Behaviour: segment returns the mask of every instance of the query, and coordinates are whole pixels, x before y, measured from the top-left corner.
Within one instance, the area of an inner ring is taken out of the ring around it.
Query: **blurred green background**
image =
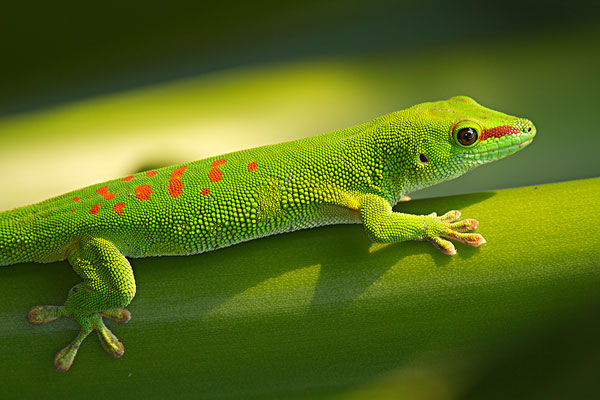
[[[539,131],[534,143],[525,150],[499,163],[478,168],[462,178],[417,192],[413,197],[429,197],[599,176],[600,116],[600,3],[591,1],[543,2],[508,0],[498,4],[475,1],[305,1],[299,2],[161,2],[155,1],[105,2],[93,5],[72,1],[4,5],[0,27],[1,47],[0,82],[0,208],[4,210],[138,170],[197,159],[234,150],[299,138],[361,123],[380,115],[424,101],[438,100],[461,94],[471,96],[483,105],[532,120]],[[513,389],[527,387],[527,382],[511,372],[512,366],[530,363],[530,368],[548,372],[555,359],[542,356],[544,347],[560,346],[561,338],[575,339],[570,328],[584,329],[587,320],[578,314],[571,319],[546,322],[554,327],[541,344],[531,337],[507,349],[509,356],[487,366],[478,385],[465,391],[467,398],[506,398],[501,393],[511,393],[511,397],[534,398],[532,391]],[[411,388],[435,384],[436,380],[424,373],[400,370],[382,378],[362,392],[341,394],[349,398],[372,397],[393,380]],[[597,297],[580,315],[598,314]],[[568,349],[583,355],[589,348]],[[546,385],[542,376],[537,385]]]

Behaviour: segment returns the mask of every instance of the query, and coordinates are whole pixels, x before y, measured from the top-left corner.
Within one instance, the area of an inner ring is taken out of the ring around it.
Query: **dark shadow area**
[[[600,383],[598,379],[598,361],[600,357],[600,348],[597,344],[597,340],[600,335],[600,298],[597,293],[588,298],[575,313],[558,316],[541,329],[537,329],[522,338],[519,343],[512,343],[509,349],[502,346],[493,353],[488,353],[489,359],[482,361],[476,374],[477,378],[459,398],[466,399],[583,399],[600,398]]]

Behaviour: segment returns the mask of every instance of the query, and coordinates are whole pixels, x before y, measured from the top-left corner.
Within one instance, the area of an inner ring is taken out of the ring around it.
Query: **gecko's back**
[[[350,178],[343,186],[334,180],[344,165],[354,168],[358,160],[343,159],[343,152],[369,124],[358,127],[300,140],[235,152],[216,157],[143,172],[77,190],[31,205],[0,213],[0,265],[28,261],[47,262],[65,259],[72,241],[83,235],[104,238],[114,243],[124,255],[135,257],[195,254],[271,234],[331,223],[358,222],[357,214],[331,204],[338,192],[359,183]]]

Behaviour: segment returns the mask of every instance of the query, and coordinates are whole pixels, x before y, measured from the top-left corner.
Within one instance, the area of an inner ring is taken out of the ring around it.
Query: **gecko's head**
[[[536,133],[534,125],[527,119],[515,117],[483,107],[469,97],[460,96],[444,101],[420,104],[408,109],[417,128],[412,130],[411,138],[412,146],[416,151],[416,158],[413,172],[426,186],[457,177],[476,166],[500,159],[516,152],[531,143]]]
[[[457,115],[450,129],[453,158],[466,163],[472,167],[500,159],[516,152],[531,143],[536,133],[536,129],[532,122],[526,119],[515,117],[483,107],[468,97],[460,96],[451,98],[447,103],[451,110],[455,111]]]

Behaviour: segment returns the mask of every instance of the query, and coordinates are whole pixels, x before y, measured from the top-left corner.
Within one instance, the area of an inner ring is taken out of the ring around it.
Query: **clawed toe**
[[[55,320],[59,317],[59,306],[38,305],[31,308],[28,313],[27,318],[29,322],[37,325],[51,322]]]
[[[94,328],[97,332],[101,343],[105,351],[111,356],[116,358],[121,357],[124,353],[124,347],[122,343],[118,339],[110,330],[103,325],[102,328]]]
[[[127,322],[131,319],[131,315],[130,311],[125,308],[120,308],[118,309],[112,310],[101,313],[101,316],[109,319],[116,322]]]
[[[457,210],[452,210],[439,217],[440,220],[444,222],[451,223],[457,220],[461,217],[461,212]]]
[[[442,237],[434,237],[432,238],[426,239],[430,242],[443,253],[449,255],[454,255],[456,254],[456,250],[454,245],[449,241],[441,238]]]
[[[56,371],[61,372],[66,372],[72,365],[79,348],[79,345],[70,344],[61,350],[57,353],[54,359],[54,367]]]
[[[469,232],[477,228],[478,224],[478,221],[474,219],[466,219],[461,221],[453,223],[450,225],[450,229],[457,232]]]
[[[450,231],[443,235],[444,237],[453,239],[470,246],[478,247],[486,242],[483,236],[479,234],[473,233],[463,233]]]

